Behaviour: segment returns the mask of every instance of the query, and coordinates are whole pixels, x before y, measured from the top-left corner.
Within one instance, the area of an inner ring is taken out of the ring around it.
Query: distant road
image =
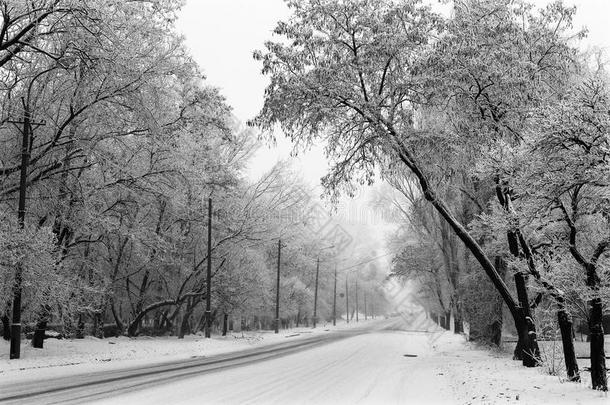
[[[292,375],[297,364],[300,370],[303,364],[312,366],[316,370],[320,367],[328,369],[327,359],[339,366],[344,360],[347,368],[354,346],[349,341],[372,344],[376,341],[373,337],[406,329],[399,318],[369,322],[365,326],[348,329],[332,331],[306,338],[260,347],[232,353],[169,363],[160,363],[137,367],[39,380],[35,383],[22,383],[7,385],[0,382],[0,403],[88,403],[98,400],[106,400],[110,403],[156,403],[171,404],[179,402],[188,403],[197,402],[198,396],[206,403],[242,403],[263,389],[268,390],[268,400],[278,396],[266,386],[268,382],[277,385],[280,392],[284,389],[278,382],[283,376]],[[251,373],[250,382],[253,386],[248,388],[241,398],[238,390],[249,378],[240,377],[232,382],[237,370],[246,370],[246,374]],[[318,349],[323,347],[325,352],[330,347],[333,356],[320,359]],[[183,388],[177,389],[175,384],[191,386],[191,392]],[[271,369],[276,377],[263,377]],[[342,371],[340,366],[336,371],[339,375],[332,376],[339,378]],[[307,385],[307,376],[298,379]],[[214,384],[210,381],[219,381],[217,388],[213,389]],[[349,374],[354,370],[344,369]],[[267,398],[259,398],[263,403]],[[368,339],[355,339],[364,336]]]

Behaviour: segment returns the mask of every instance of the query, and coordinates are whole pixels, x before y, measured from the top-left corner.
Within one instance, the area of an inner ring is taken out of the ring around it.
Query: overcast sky
[[[210,84],[220,87],[235,115],[244,123],[255,115],[262,106],[264,90],[268,81],[260,72],[260,63],[252,59],[253,50],[263,49],[264,42],[271,38],[272,31],[278,21],[286,18],[289,14],[283,0],[187,0],[178,22],[178,27],[186,37],[187,44],[206,76]],[[262,148],[251,165],[252,177],[257,177],[272,166],[280,158],[287,158],[290,149],[288,143],[279,141],[277,149]],[[312,182],[317,182],[324,168],[304,174]],[[310,166],[317,167],[326,163],[316,158]]]

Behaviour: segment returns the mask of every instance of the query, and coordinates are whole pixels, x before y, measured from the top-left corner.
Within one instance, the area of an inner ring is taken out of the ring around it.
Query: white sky
[[[288,18],[289,12],[283,0],[187,0],[178,22],[178,27],[185,35],[187,44],[196,60],[207,77],[209,83],[220,88],[236,116],[244,123],[255,116],[262,106],[264,90],[268,82],[267,78],[260,74],[261,64],[252,58],[253,50],[264,49],[264,42],[270,38],[277,21]],[[252,178],[257,177],[272,166],[279,159],[287,158],[290,152],[290,144],[282,138],[278,140],[278,147],[272,149],[265,147],[261,149],[251,166]],[[305,172],[306,179],[317,183],[325,168]],[[317,153],[311,166],[316,168],[325,164],[321,153]]]

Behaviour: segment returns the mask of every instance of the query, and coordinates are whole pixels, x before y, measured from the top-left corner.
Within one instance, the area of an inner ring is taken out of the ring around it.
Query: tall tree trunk
[[[186,334],[190,331],[190,319],[196,304],[195,298],[189,298],[187,301],[186,306],[184,310],[178,334],[178,339],[183,339]],[[209,320],[206,319],[206,325]]]
[[[195,327],[190,329],[192,332],[205,331],[205,312],[204,312],[199,319]]]
[[[172,329],[173,325],[173,318],[168,317],[168,311],[161,311],[161,315],[162,321],[160,329],[165,333],[169,332]]]
[[[558,310],[557,312],[558,322],[561,334],[565,365],[567,374],[569,381],[580,382],[580,375],[573,342],[573,332],[571,316],[566,311],[564,299],[561,297],[557,297]]]
[[[114,301],[115,300],[111,298],[110,306],[117,328],[120,332],[122,335],[124,332],[124,325],[121,319],[120,315],[117,311]]]
[[[502,331],[503,323],[502,319],[500,319],[493,321],[493,322],[490,326],[490,332],[489,334],[491,343],[498,347],[501,347],[502,343]]]
[[[447,222],[441,218],[441,224],[442,254],[447,274],[447,281],[449,282],[451,294],[451,301],[449,311],[446,311],[446,316],[444,329],[451,330],[450,314],[452,310],[454,313],[454,325],[458,318],[456,308],[459,300],[458,291],[458,284],[460,269],[458,258],[457,244],[455,237],[451,232],[451,230]],[[458,330],[454,333],[460,333]]]
[[[94,313],[93,318],[93,329],[92,333],[94,337],[100,338],[104,338],[103,325],[103,313],[106,311],[101,310],[98,312]]]
[[[41,311],[38,322],[37,321],[36,327],[31,343],[34,348],[43,348],[46,331],[50,311],[50,307],[47,305],[43,305]]]
[[[78,339],[83,339],[85,335],[85,326],[84,317],[82,313],[81,312],[78,316],[76,335],[77,340]]]
[[[463,320],[461,310],[461,306],[457,301],[454,305],[454,333],[457,334],[463,333],[464,329],[463,328]]]
[[[7,341],[10,341],[11,336],[10,319],[8,315],[8,312],[4,313],[1,318],[3,331],[3,339]]]
[[[525,276],[521,272],[516,272],[514,277],[519,306],[515,323],[518,335],[518,341],[514,351],[514,359],[518,360],[522,360],[524,366],[529,367],[536,367],[539,363],[540,354],[537,340],[536,329],[531,312]],[[506,213],[513,213],[511,196],[509,187],[500,184],[499,178],[496,178],[496,197]],[[527,256],[526,252],[522,252],[519,247],[518,228],[507,231],[507,238],[509,250],[512,256],[516,258],[523,258]],[[522,247],[525,251],[525,242]],[[527,257],[528,261],[532,258]]]
[[[470,336],[472,340],[482,340],[499,348],[502,346],[502,335],[504,322],[503,305],[502,299],[497,294],[492,294],[491,300],[489,303],[491,310],[489,314],[492,318],[480,320],[477,322],[470,324]],[[496,267],[501,274],[504,274],[503,261],[498,262],[498,258],[496,258]]]
[[[603,303],[601,297],[597,296],[588,301],[589,309],[589,318],[588,323],[590,338],[590,355],[592,388],[596,390],[607,391],[607,377],[604,344],[603,311]],[[577,250],[575,244],[576,235],[572,224],[572,229],[570,237],[571,251],[576,260],[581,262],[586,271],[586,283],[588,288],[597,295],[601,281],[597,273],[597,260],[603,251],[603,249],[596,251],[591,261],[585,261]],[[573,208],[574,212],[577,209]]]
[[[535,325],[531,314],[525,276],[521,272],[516,272],[514,276],[517,293],[521,307],[523,319],[520,322],[520,327],[518,330],[519,341],[515,349],[515,358],[522,360],[525,367],[534,367],[539,365],[540,353],[537,338]]]
[[[222,332],[222,336],[226,336],[227,335],[228,325],[228,314],[225,312],[223,315],[223,323]]]
[[[502,346],[503,313],[502,301],[500,298],[494,300],[494,309],[493,313],[495,313],[497,318],[493,321],[489,327],[489,338],[492,344],[498,347]],[[505,260],[500,256],[495,256],[495,267],[502,278],[504,278],[507,272]],[[514,317],[516,326],[522,317],[518,316]],[[517,312],[519,309],[517,306]]]
[[[188,334],[190,326],[190,319],[192,312],[193,311],[188,311],[183,314],[183,315],[181,323],[179,330],[178,337],[179,339],[183,339],[186,334]]]
[[[212,331],[212,326],[215,326],[215,329],[217,329],[219,325],[218,318],[218,307],[211,312],[211,319],[209,324],[210,326],[210,334]],[[260,330],[261,327],[260,320],[257,324],[258,329]]]
[[[529,367],[534,367],[539,364],[540,354],[537,338],[536,330],[531,311],[525,275],[517,270],[514,275],[515,286],[523,319],[520,319],[517,323],[518,342],[515,348],[513,359],[522,360],[524,366]],[[508,247],[511,255],[516,258],[522,258],[526,256],[525,252],[522,253],[519,247],[519,238],[516,230],[511,230],[507,232]],[[500,187],[497,187],[497,195],[506,212],[511,212],[510,197],[509,193],[502,193]],[[522,247],[525,250],[525,241]]]
[[[604,332],[602,320],[603,314],[603,307],[601,298],[597,297],[589,301],[589,321],[590,343],[591,376],[592,384],[592,388],[596,390],[607,391],[607,377],[604,344]]]
[[[36,327],[31,343],[34,348],[43,348],[44,341],[46,330],[47,325],[47,321],[46,319],[42,319],[37,322]]]

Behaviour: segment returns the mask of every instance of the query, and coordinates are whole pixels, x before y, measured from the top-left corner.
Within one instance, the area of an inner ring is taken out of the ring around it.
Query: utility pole
[[[24,124],[20,131],[22,135],[20,182],[18,206],[18,221],[20,229],[24,229],[27,186],[27,179],[28,167],[30,163],[30,151],[31,147],[30,142],[31,138],[32,126],[28,102],[27,104],[24,97],[22,103],[24,110],[23,121],[8,121],[14,124]],[[15,273],[14,290],[12,309],[11,336],[10,347],[10,359],[20,359],[21,330],[21,314],[22,282],[22,270],[21,263],[18,263]],[[34,123],[35,126],[44,125],[44,121],[40,123]]]
[[[316,269],[315,284],[314,297],[314,301],[313,322],[313,328],[316,328],[317,318],[317,308],[318,292],[319,270],[320,262],[319,255],[317,259]]]
[[[356,322],[358,322],[358,279],[356,279]]]
[[[206,306],[205,315],[206,319],[205,334],[205,338],[211,338],[211,326],[212,322],[211,315],[211,269],[212,265],[211,264],[212,246],[211,242],[212,238],[212,200],[210,197],[208,200],[208,229],[207,252],[207,264],[206,287]]]
[[[335,263],[334,276],[334,282],[333,301],[333,326],[337,325],[336,324],[336,308],[337,288],[337,267]]]
[[[279,333],[279,324],[280,320],[279,313],[280,291],[280,280],[281,246],[281,238],[278,242],[277,268],[276,289],[276,297],[275,320],[275,334]]]
[[[345,283],[346,299],[346,320],[348,324],[349,322],[349,303],[348,284],[348,273],[346,273]]]

